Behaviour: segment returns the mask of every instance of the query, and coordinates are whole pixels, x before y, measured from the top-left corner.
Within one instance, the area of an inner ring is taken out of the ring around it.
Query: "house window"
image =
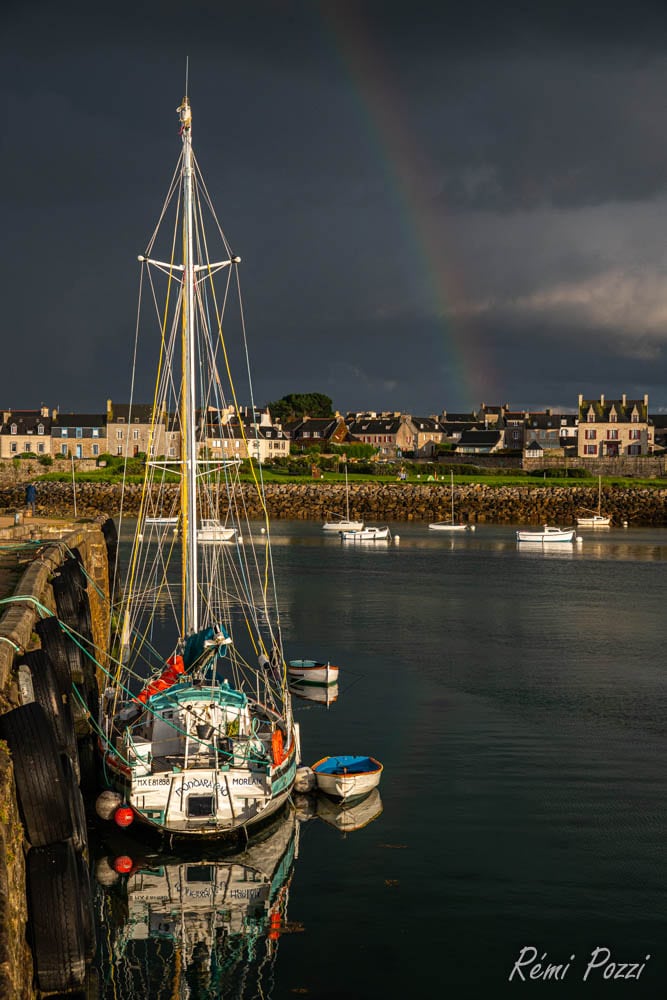
[[[66,444],[62,444],[61,447],[61,455],[66,456],[67,456],[68,451],[68,447]]]
[[[66,438],[67,436],[68,438],[68,428],[64,427],[61,430],[61,436]]]
[[[123,453],[123,449],[122,445],[118,445],[117,448],[117,455],[122,455]]]
[[[125,422],[125,418],[123,417],[119,417],[118,419],[118,423],[123,423]]]
[[[587,419],[589,423],[594,423],[595,421],[595,413],[591,412],[587,414]]]
[[[122,440],[123,438],[123,431],[121,430],[117,430],[116,433],[117,440]]]
[[[93,444],[92,447],[92,455],[96,457],[99,453],[99,445],[97,444]]]
[[[40,442],[38,445],[38,453],[43,454],[45,449],[44,447],[44,443]]]
[[[16,435],[17,433],[17,426],[14,422],[11,426],[11,433],[12,435]]]
[[[93,428],[92,431],[92,437],[96,438],[100,436],[99,432],[99,428]]]
[[[137,430],[133,430],[133,440],[135,440],[135,441],[139,439],[139,431]]]
[[[596,445],[584,445],[584,455],[593,455],[597,454],[597,449]]]
[[[169,453],[170,457],[173,457],[175,454],[175,449],[174,447],[170,447],[169,449]]]
[[[635,423],[639,422],[639,414],[635,411],[634,411],[631,416],[631,422]]]
[[[641,430],[637,428],[629,430],[629,438],[632,440],[641,440]]]
[[[618,440],[619,434],[618,429],[607,429],[607,440]]]
[[[77,427],[76,430],[76,438],[82,438],[83,434],[83,432],[81,427]]]
[[[11,451],[12,453],[16,453],[18,449],[17,443],[16,442],[12,442],[11,445]]]
[[[589,440],[595,440],[596,438],[596,430],[594,429],[586,429],[585,432],[585,438]]]
[[[629,445],[628,448],[628,455],[636,456],[641,454],[641,445]]]
[[[44,433],[44,425],[40,423],[37,428],[38,435],[43,435]]]
[[[612,411],[609,416],[610,423],[611,422],[617,422],[617,415],[615,411]]]

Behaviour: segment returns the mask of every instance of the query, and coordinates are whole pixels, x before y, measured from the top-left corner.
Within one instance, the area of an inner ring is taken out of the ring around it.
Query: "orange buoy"
[[[134,822],[134,810],[129,806],[121,806],[114,812],[113,817],[114,821],[119,827],[124,828],[128,827]]]

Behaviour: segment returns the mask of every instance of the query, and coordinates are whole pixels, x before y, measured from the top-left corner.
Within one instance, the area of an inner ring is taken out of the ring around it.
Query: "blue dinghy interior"
[[[336,757],[328,757],[321,763],[316,766],[315,770],[320,773],[329,774],[352,773],[365,773],[375,771],[379,769],[379,764],[368,757],[356,756],[338,756]]]

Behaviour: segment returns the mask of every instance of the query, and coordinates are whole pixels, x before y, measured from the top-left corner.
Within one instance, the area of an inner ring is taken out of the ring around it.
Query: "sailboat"
[[[467,523],[455,520],[454,503],[454,485],[453,468],[450,472],[451,496],[451,516],[450,520],[433,522],[428,525],[429,530],[438,531],[467,531],[471,529]]]
[[[598,477],[598,502],[597,511],[591,511],[576,517],[577,526],[582,527],[608,527],[611,523],[611,516],[602,514],[601,509],[601,474]]]
[[[232,356],[248,357],[238,270],[239,261],[222,232],[192,149],[192,111],[187,95],[178,108],[182,151],[156,229],[141,260],[141,288],[150,292],[157,374],[145,477],[131,538],[127,571],[114,608],[116,628],[111,648],[115,666],[101,704],[99,743],[117,824],[138,823],[170,838],[232,838],[263,822],[285,804],[294,781],[299,751],[298,726],[294,723],[282,644],[268,517],[260,464],[252,458],[257,449],[243,436],[252,482],[241,484],[238,434],[246,435],[239,405],[240,386],[232,384]],[[200,544],[199,530],[209,519],[237,529],[229,545]],[[154,524],[156,510],[169,516],[178,511],[180,531]],[[261,532],[254,539],[248,519],[253,503],[262,518]],[[124,498],[119,537],[126,538],[131,499]],[[164,287],[164,307],[156,308],[160,279]],[[204,218],[214,223],[215,234],[204,233]],[[253,400],[249,368],[244,389]],[[238,343],[229,336],[236,322],[240,330]],[[213,277],[223,275],[223,287],[216,289]],[[143,358],[146,352],[135,345],[134,358]],[[139,337],[144,318],[140,307],[137,328]]]
[[[323,524],[323,530],[340,532],[345,531],[361,531],[364,527],[364,521],[350,520],[349,491],[347,465],[345,465],[345,484],[346,506],[346,514],[345,518],[340,517],[336,520],[328,521]]]

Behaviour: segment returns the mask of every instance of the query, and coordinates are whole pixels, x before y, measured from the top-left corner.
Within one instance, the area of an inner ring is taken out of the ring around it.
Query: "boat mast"
[[[183,523],[183,628],[185,637],[198,629],[199,623],[198,602],[197,549],[197,512],[196,505],[197,459],[195,385],[194,288],[193,229],[193,162],[191,140],[191,108],[187,94],[178,109],[183,147],[183,267],[182,328],[182,369],[183,389],[181,405],[182,410],[183,474],[181,478],[181,503]]]

